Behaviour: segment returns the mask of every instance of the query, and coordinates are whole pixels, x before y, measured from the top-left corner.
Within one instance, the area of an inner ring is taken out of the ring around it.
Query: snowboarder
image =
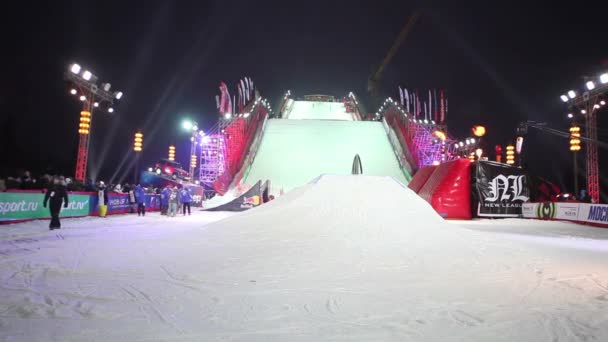
[[[135,195],[135,199],[137,203],[137,210],[138,216],[145,216],[145,192],[143,186],[142,188],[140,184],[137,184],[137,185],[134,192]]]
[[[186,214],[186,208],[189,216],[191,213],[191,203],[192,199],[191,190],[188,188],[183,187],[180,193],[180,201],[182,204],[182,210],[184,217]]]
[[[169,216],[173,217],[176,216],[178,210],[179,204],[179,194],[177,188],[172,188],[170,193],[169,194]]]
[[[169,203],[169,196],[171,192],[171,190],[167,187],[165,187],[161,192],[160,194],[161,198],[161,215],[167,215],[168,211]]]
[[[60,229],[61,225],[59,218],[61,207],[62,201],[65,209],[68,205],[68,197],[67,193],[66,188],[58,177],[53,180],[53,184],[47,191],[44,198],[43,205],[46,208],[48,202],[51,216],[51,221],[49,226],[50,230]]]

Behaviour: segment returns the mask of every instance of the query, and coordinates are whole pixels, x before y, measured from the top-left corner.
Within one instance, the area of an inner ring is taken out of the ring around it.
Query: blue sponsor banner
[[[130,210],[129,198],[128,194],[110,193],[108,195],[108,209],[107,214],[110,215],[115,214],[128,213]],[[156,210],[160,210],[160,195],[152,194],[145,194],[145,200],[146,210],[154,211]],[[96,194],[91,196],[91,215],[99,215],[99,199]],[[133,205],[136,209],[136,205]]]

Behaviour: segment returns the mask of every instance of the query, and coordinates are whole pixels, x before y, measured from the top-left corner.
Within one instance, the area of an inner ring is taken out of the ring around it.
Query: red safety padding
[[[428,165],[430,166],[425,166],[418,170],[408,184],[408,187],[417,193],[421,190],[424,185],[432,174],[437,166],[433,165]]]
[[[438,214],[447,219],[466,219],[470,220],[472,218],[471,207],[471,164],[469,160],[464,158],[447,162],[437,166],[431,175],[420,190],[418,194],[433,206]]]

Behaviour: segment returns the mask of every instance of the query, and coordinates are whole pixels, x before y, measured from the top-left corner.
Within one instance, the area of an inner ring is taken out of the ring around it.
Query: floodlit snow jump
[[[373,121],[359,121],[356,115],[347,111],[343,102],[334,102],[293,101],[281,119],[268,119],[253,160],[246,168],[241,183],[247,188],[260,180],[270,180],[270,193],[275,196],[307,183],[322,174],[351,174],[353,164],[353,156],[358,155],[365,166],[364,175],[389,176],[405,184],[410,175],[400,167],[382,122]]]

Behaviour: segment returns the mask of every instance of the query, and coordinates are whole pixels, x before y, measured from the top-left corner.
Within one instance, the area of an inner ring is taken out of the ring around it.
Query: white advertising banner
[[[542,203],[522,203],[522,216],[525,218],[552,219],[574,221],[608,226],[608,205],[600,204],[574,203],[568,202],[546,202]]]

